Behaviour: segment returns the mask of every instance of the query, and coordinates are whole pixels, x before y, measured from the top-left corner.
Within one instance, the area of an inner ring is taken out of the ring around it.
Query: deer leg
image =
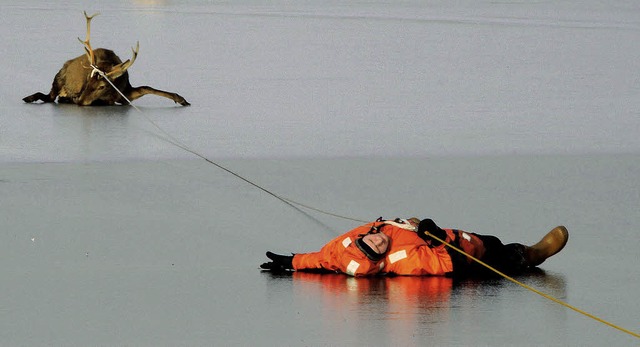
[[[160,90],[147,86],[139,86],[141,87],[131,88],[127,96],[130,101],[132,101],[141,97],[148,94],[152,94],[170,99],[179,104],[183,106],[187,106],[191,105],[183,97],[176,93],[169,92]]]
[[[27,103],[32,103],[38,101],[42,101],[45,103],[54,102],[58,96],[59,91],[58,90],[54,85],[49,94],[46,94],[39,92],[33,94],[23,98],[22,100]]]
[[[54,102],[58,96],[60,92],[60,87],[58,82],[60,73],[61,74],[62,70],[56,74],[51,89],[48,95],[40,92],[35,93],[29,96],[23,98],[22,100],[27,103],[32,103],[38,101],[42,101],[46,103]]]
[[[22,100],[27,103],[32,103],[38,101],[42,101],[46,103],[50,102],[54,102],[53,101],[49,94],[46,94],[39,92],[33,94],[23,98]]]
[[[73,98],[67,97],[63,97],[59,96],[58,99],[58,103],[63,104],[61,103],[68,104],[75,104]]]

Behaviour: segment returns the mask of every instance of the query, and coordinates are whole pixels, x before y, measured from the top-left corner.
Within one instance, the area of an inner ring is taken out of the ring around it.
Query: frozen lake
[[[640,6],[633,1],[540,3],[514,2],[271,2],[212,3],[205,1],[117,1],[105,7],[82,1],[49,2],[32,0],[0,5],[4,83],[0,86],[0,270],[2,281],[0,336],[1,345],[138,345],[478,345],[613,346],[638,344],[638,339],[552,302],[508,281],[453,283],[445,278],[389,278],[353,279],[338,275],[274,276],[257,270],[266,252],[311,252],[358,223],[287,205],[263,191],[167,142],[170,137],[279,196],[344,216],[369,220],[379,217],[433,217],[440,225],[500,236],[506,242],[534,243],[553,226],[566,224],[571,236],[567,249],[541,266],[542,272],[517,278],[530,286],[635,333],[640,332],[640,272],[637,259],[640,207]],[[84,53],[77,37],[85,38],[83,10],[102,13],[92,21],[92,45],[111,48],[126,60],[137,40],[141,51],[130,71],[130,83],[178,92],[193,105],[183,108],[156,96],[144,96],[131,107],[78,107],[71,105],[25,104],[20,99],[37,91],[48,92],[55,74],[66,60]]]

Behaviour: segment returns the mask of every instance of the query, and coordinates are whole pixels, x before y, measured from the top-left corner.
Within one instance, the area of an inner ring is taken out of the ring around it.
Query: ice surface
[[[0,86],[0,270],[2,281],[0,339],[3,345],[494,345],[632,345],[637,339],[546,300],[507,281],[454,284],[443,278],[350,279],[343,276],[275,276],[258,272],[266,250],[283,253],[312,251],[358,223],[291,206],[170,143],[177,141],[279,196],[349,217],[370,220],[379,217],[432,217],[441,225],[497,235],[509,242],[533,243],[554,225],[565,224],[572,235],[565,251],[541,265],[544,273],[519,280],[632,331],[639,325],[637,293],[640,287],[637,259],[640,197],[640,87],[640,8],[634,1],[496,2],[481,1],[301,2],[118,1],[103,5],[80,1],[50,2],[31,0],[0,5],[3,82]],[[124,60],[137,40],[141,51],[130,71],[130,83],[178,92],[193,105],[185,108],[149,95],[133,102],[138,107],[78,107],[71,105],[25,104],[20,99],[37,91],[48,92],[55,74],[66,60],[81,54],[85,27],[82,11],[101,13],[92,24],[92,45],[114,49]]]

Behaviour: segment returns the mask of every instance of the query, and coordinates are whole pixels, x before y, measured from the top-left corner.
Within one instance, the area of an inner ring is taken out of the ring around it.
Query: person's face
[[[362,240],[370,247],[379,254],[383,254],[387,251],[390,242],[390,238],[385,234],[380,232],[378,233],[365,235]]]

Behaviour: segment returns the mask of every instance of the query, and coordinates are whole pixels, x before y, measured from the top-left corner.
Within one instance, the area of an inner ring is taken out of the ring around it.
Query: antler
[[[90,65],[94,65],[95,63],[95,59],[94,52],[90,44],[90,25],[91,19],[99,14],[99,12],[94,14],[90,16],[87,15],[86,11],[84,11],[84,15],[86,19],[87,25],[87,32],[86,39],[87,40],[83,41],[79,38],[78,39],[80,42],[84,44],[86,53],[90,63]]]
[[[135,61],[136,60],[139,49],[139,42],[138,40],[135,49],[132,46],[132,58],[127,60],[124,62],[113,67],[106,75],[112,79],[114,79],[120,76],[126,72],[128,68],[132,66],[132,65]]]

